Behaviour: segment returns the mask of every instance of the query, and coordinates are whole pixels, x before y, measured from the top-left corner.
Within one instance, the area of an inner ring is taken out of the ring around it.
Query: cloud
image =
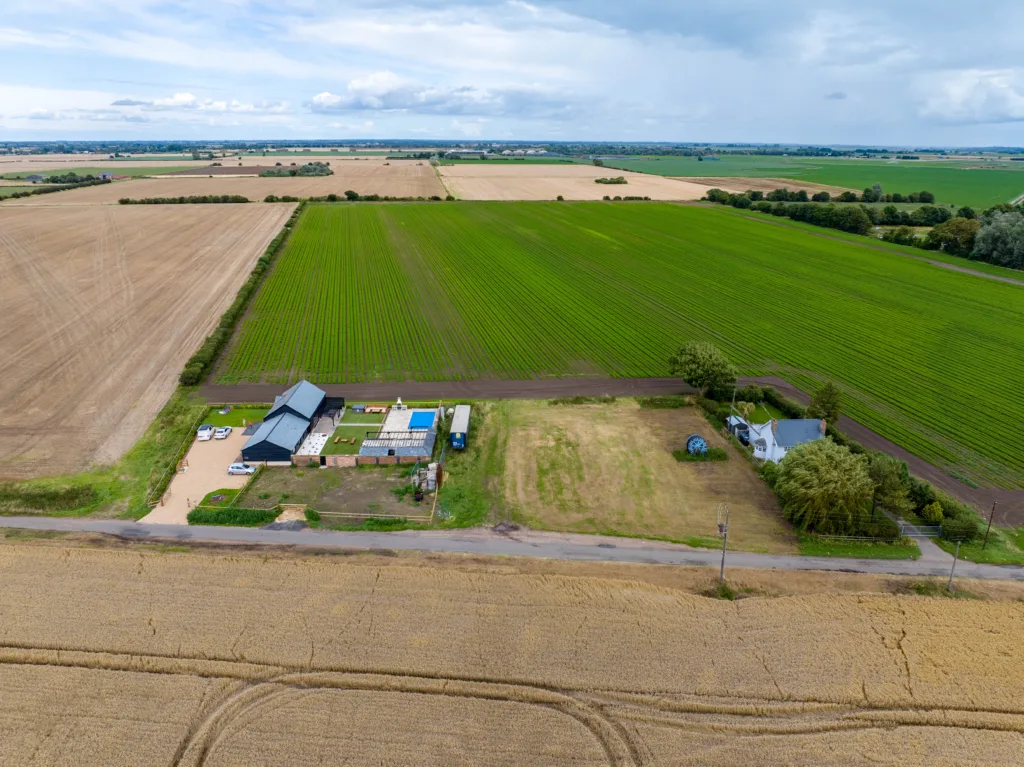
[[[921,115],[956,124],[1013,122],[1024,121],[1024,69],[1002,69],[996,70],[971,69],[955,72],[949,72],[937,82],[930,79],[918,85],[924,94]]]
[[[349,82],[343,94],[324,91],[314,96],[306,105],[312,112],[322,113],[360,111],[402,112],[435,115],[479,115],[553,118],[571,113],[573,108],[568,95],[539,87],[493,88],[480,88],[468,85],[458,86],[433,86],[406,80],[389,71],[382,71]]]
[[[847,94],[841,91],[837,91],[826,94],[824,98],[827,100],[844,100],[847,98]]]
[[[243,102],[236,99],[228,100],[201,99],[190,93],[182,92],[168,97],[158,98],[149,101],[129,98],[119,99],[111,103],[111,106],[124,107],[139,107],[144,111],[192,111],[205,112],[279,114],[284,113],[288,107],[286,102],[264,100],[256,103]]]

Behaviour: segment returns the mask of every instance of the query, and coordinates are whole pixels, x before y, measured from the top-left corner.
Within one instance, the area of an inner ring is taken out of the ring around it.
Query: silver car
[[[216,429],[214,433],[213,438],[217,440],[226,439],[232,432],[232,427],[228,426],[223,426]]]
[[[232,463],[228,468],[227,473],[230,475],[250,475],[256,472],[256,467],[246,463]]]

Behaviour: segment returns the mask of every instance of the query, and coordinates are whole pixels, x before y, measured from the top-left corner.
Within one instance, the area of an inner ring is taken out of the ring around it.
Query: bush
[[[636,400],[641,408],[659,409],[667,409],[680,408],[687,405],[687,397],[680,395],[667,395],[663,396],[641,397]]]
[[[553,406],[568,405],[608,404],[616,403],[616,397],[610,396],[575,396],[558,398],[549,400],[548,404]]]
[[[941,538],[945,540],[968,542],[974,540],[980,536],[980,530],[977,518],[956,518],[954,519],[945,519],[942,523],[942,527]]]
[[[24,508],[41,511],[65,511],[82,508],[95,502],[98,494],[92,485],[81,485],[53,488],[23,488],[13,483],[0,484],[0,505],[13,504],[16,509]]]
[[[322,520],[319,512],[315,510],[307,508],[304,513],[307,521],[313,523],[318,523]]]
[[[778,478],[778,464],[768,461],[763,464],[759,470],[759,475],[774,492]]]
[[[724,448],[710,447],[705,453],[697,454],[692,454],[685,450],[675,450],[671,453],[675,459],[680,462],[707,462],[724,461],[728,459],[728,452]]]
[[[934,525],[938,525],[942,523],[944,518],[941,504],[934,502],[921,509],[920,515],[925,522]]]
[[[277,510],[232,508],[220,509],[195,508],[187,514],[188,525],[206,525],[256,527],[262,526],[274,521],[279,514]]]

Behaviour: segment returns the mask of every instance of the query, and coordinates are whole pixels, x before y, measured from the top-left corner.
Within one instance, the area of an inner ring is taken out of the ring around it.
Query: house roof
[[[293,453],[297,450],[309,426],[309,422],[289,413],[284,413],[264,421],[243,447],[243,451],[262,443],[268,443],[286,449]]]
[[[269,420],[286,407],[310,421],[326,396],[325,392],[307,381],[303,380],[291,387],[281,395],[275,398],[275,402],[266,415],[264,420]]]
[[[791,448],[797,445],[816,440],[823,437],[820,419],[790,419],[777,421],[777,427],[775,433],[775,441],[780,447]]]

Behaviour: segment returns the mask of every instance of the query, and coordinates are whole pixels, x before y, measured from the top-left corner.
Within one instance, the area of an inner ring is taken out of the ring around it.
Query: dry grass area
[[[534,529],[658,537],[682,541],[695,538],[717,541],[717,505],[727,501],[731,513],[730,546],[743,550],[788,554],[796,551],[791,531],[782,519],[774,497],[746,460],[719,435],[693,407],[674,409],[643,409],[632,399],[605,405],[554,406],[534,401],[511,402],[511,424],[506,455],[505,497],[516,518]],[[700,432],[712,446],[728,448],[728,462],[679,463],[671,452],[683,448],[688,435]]]
[[[205,555],[1,545],[0,763],[192,765],[377,764],[602,765],[849,765],[1020,764],[1024,746],[1023,612],[1018,603],[870,595],[749,598],[731,604],[633,580],[450,567],[441,562],[376,564],[382,557],[354,558]]]
[[[4,362],[4,375],[0,379],[0,477],[22,478],[70,472],[118,459],[142,434],[175,388],[181,368],[232,301],[258,257],[290,215],[293,205],[144,206],[26,209],[0,206],[0,295],[4,332],[0,337],[0,357]]]
[[[375,194],[400,197],[417,197],[444,196],[444,191],[433,168],[426,161],[421,164],[415,161],[395,162],[387,165],[377,162],[340,162],[333,175],[324,177],[296,177],[274,178],[244,177],[169,177],[132,180],[12,201],[3,205],[40,206],[67,206],[117,202],[122,197],[134,198],[237,194],[259,202],[270,194],[300,197],[319,196],[335,193],[341,195],[348,189],[363,194]]]
[[[793,179],[777,178],[710,177],[678,177],[679,180],[708,186],[710,188],[715,187],[732,192],[741,192],[749,190],[768,192],[781,188],[785,188],[794,191],[804,190],[811,194],[821,191],[826,191],[834,196],[848,190],[842,187],[810,183]]]
[[[554,200],[560,195],[567,200],[600,200],[605,196],[646,196],[656,200],[699,200],[712,185],[723,188],[724,179],[710,185],[671,178],[579,164],[517,164],[497,163],[491,164],[485,163],[442,166],[440,170],[445,185],[456,198],[470,200]],[[624,185],[608,185],[594,183],[596,178],[624,176],[628,182]]]

